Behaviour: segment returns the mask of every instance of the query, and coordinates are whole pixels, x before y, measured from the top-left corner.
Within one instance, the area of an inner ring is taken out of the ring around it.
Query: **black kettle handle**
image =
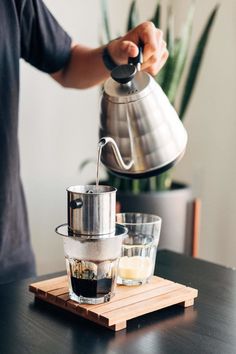
[[[143,54],[142,56],[143,48],[143,44],[140,42],[138,46],[139,50],[139,52],[137,56],[133,58],[129,57],[128,62],[128,64],[126,64],[120,65],[114,68],[111,73],[111,77],[117,82],[121,84],[126,84],[131,81],[134,77],[137,71],[141,70],[141,65],[143,61]]]
[[[139,42],[138,46],[139,52],[137,56],[135,57],[129,57],[128,60],[128,64],[131,64],[136,66],[137,67],[138,65],[143,63],[143,52],[144,44],[141,42]]]

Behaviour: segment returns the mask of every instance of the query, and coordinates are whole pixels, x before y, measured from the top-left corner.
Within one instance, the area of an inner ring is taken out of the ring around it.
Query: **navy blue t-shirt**
[[[35,263],[30,241],[26,207],[20,175],[18,135],[18,112],[19,90],[19,60],[22,58],[40,70],[49,73],[54,73],[66,65],[70,56],[71,40],[67,33],[63,30],[41,0],[0,0],[0,283],[29,276],[35,274]]]

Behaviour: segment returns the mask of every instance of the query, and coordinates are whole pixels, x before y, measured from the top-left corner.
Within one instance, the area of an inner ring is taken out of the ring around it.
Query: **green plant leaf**
[[[108,181],[109,185],[110,185],[118,189],[120,189],[121,183],[121,178],[115,175],[108,170],[107,171]]]
[[[149,188],[148,187],[149,191],[156,191],[157,189],[157,179],[155,175],[154,177],[150,177],[148,182]]]
[[[182,98],[180,106],[180,110],[179,114],[181,121],[183,118],[187,108],[194,88],[199,71],[208,40],[211,29],[214,23],[215,17],[218,11],[219,5],[216,5],[209,17],[196,46],[196,48],[192,59],[187,77],[185,84]]]
[[[169,57],[167,62],[164,68],[165,69],[164,72],[161,85],[163,90],[169,98],[169,91],[171,90],[172,80],[173,82],[174,72],[175,72],[177,63],[181,48],[181,40],[176,38],[174,48],[169,54]],[[173,102],[175,98],[174,96],[173,100]],[[172,100],[171,103],[173,103]]]
[[[166,73],[167,64],[166,64],[155,77],[156,82],[162,87],[163,85],[164,80]]]
[[[167,48],[170,54],[171,53],[174,51],[174,18],[172,8],[171,6],[168,6],[167,13],[167,21],[166,38]]]
[[[127,27],[127,31],[131,30],[132,29],[137,26],[139,22],[139,18],[136,4],[136,0],[133,0],[130,7],[128,18]]]
[[[102,20],[104,25],[105,35],[106,35],[105,42],[107,42],[111,41],[112,38],[109,24],[107,6],[107,0],[101,0],[101,6],[102,16]]]
[[[132,193],[135,194],[139,194],[141,192],[141,188],[140,181],[136,179],[133,179],[132,182]]]
[[[172,10],[172,9],[169,5],[167,13],[167,25],[166,36],[167,48],[169,52],[169,56],[168,60],[166,64],[157,75],[155,79],[164,90],[165,92],[166,88],[163,83],[168,81],[166,80],[171,80],[171,75],[173,74],[174,64],[175,63],[174,56],[174,20]]]
[[[169,57],[168,64],[167,62],[168,67],[166,70],[166,76],[163,83],[164,84],[163,88],[171,103],[174,104],[177,92],[186,62],[189,46],[191,36],[193,19],[194,15],[195,7],[195,1],[193,1],[188,12],[187,19],[183,28],[181,38],[177,40],[174,47],[173,54],[171,53]]]
[[[157,28],[160,28],[161,26],[161,6],[159,0],[157,2],[156,9],[154,15],[151,19],[151,20]]]
[[[169,190],[171,187],[172,182],[171,177],[171,170],[168,170],[159,175],[149,178],[149,186],[148,190],[151,191],[162,191]]]

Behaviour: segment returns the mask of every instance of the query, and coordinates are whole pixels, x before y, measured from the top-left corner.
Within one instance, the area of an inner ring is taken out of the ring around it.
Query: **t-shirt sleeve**
[[[71,42],[71,38],[61,27],[45,5],[41,0],[25,0],[22,5],[20,17],[21,53],[21,57],[40,70],[49,73],[53,73],[63,68],[70,58]]]

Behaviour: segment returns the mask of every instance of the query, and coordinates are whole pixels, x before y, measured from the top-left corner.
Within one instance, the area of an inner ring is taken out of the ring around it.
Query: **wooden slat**
[[[88,319],[83,313],[79,314],[78,311],[77,311],[71,307],[69,308],[66,307],[66,303],[63,303],[65,304],[59,302],[55,303],[55,301],[53,301],[38,293],[34,295],[36,296],[35,297],[43,301],[45,301],[53,305],[55,305],[60,308],[64,310],[67,310],[72,313],[76,315],[78,315],[88,320]],[[121,322],[122,323],[118,323],[112,326],[107,326],[104,324],[102,325],[110,329],[115,330],[120,327],[120,325],[122,326],[127,323]],[[101,325],[100,321],[94,320],[92,321],[98,324]],[[126,327],[122,327],[121,329],[125,328]]]
[[[98,308],[94,309],[92,307],[91,311],[88,311],[88,315],[92,315],[92,317],[97,317],[98,319],[100,315],[106,316],[107,312],[119,309],[123,309],[125,307],[135,303],[138,304],[138,303],[143,301],[144,298],[146,301],[154,297],[158,296],[162,294],[165,294],[170,292],[184,287],[183,285],[174,283],[171,283],[171,284],[161,287],[152,290],[145,293],[145,295],[142,293],[135,295],[132,296],[127,298],[121,299],[119,301],[111,302],[104,304]]]
[[[177,304],[184,300],[185,301],[195,297],[191,289],[185,287],[172,292],[167,294],[163,294],[159,296],[152,298],[147,301],[145,299],[141,302],[132,304],[127,307],[120,309],[114,310],[110,312],[105,313],[105,315],[101,315],[100,318],[103,321],[109,326],[110,326],[116,323],[124,320],[128,320],[157,310]]]
[[[36,292],[39,290],[41,290],[41,292],[46,292],[67,286],[68,282],[67,281],[67,276],[62,276],[56,278],[38,282],[34,283],[30,285],[30,291],[35,292]]]
[[[117,286],[116,290],[116,294],[109,302],[97,305],[81,304],[74,301],[69,298],[67,276],[64,276],[56,278],[31,284],[28,289],[34,293],[37,298],[50,303],[99,324],[116,331],[120,330],[126,327],[127,320],[166,307],[177,304],[187,307],[193,305],[195,296],[197,297],[197,290],[159,277],[152,277],[149,284],[138,286]]]
[[[63,303],[63,304],[69,300],[70,300],[69,295],[67,292],[66,294],[64,294],[57,296],[56,296],[55,300],[56,298],[56,302]]]
[[[109,327],[111,329],[115,331],[118,331],[123,329],[126,328],[127,324],[127,321],[123,321],[125,322],[121,322]]]
[[[64,287],[61,287],[57,289],[53,290],[47,292],[46,295],[50,297],[51,296],[52,298],[56,298],[54,297],[57,296],[63,295],[67,293],[68,293],[68,286]]]
[[[180,305],[184,307],[186,307],[193,306],[194,302],[194,299],[190,298],[192,299],[189,299],[179,304]]]
[[[165,285],[172,283],[170,280],[166,280],[166,279],[154,276],[150,279],[149,283],[144,284],[141,286],[126,286],[118,285],[116,288],[116,294],[114,298],[117,300],[121,298],[127,297],[151,290],[162,286]]]

